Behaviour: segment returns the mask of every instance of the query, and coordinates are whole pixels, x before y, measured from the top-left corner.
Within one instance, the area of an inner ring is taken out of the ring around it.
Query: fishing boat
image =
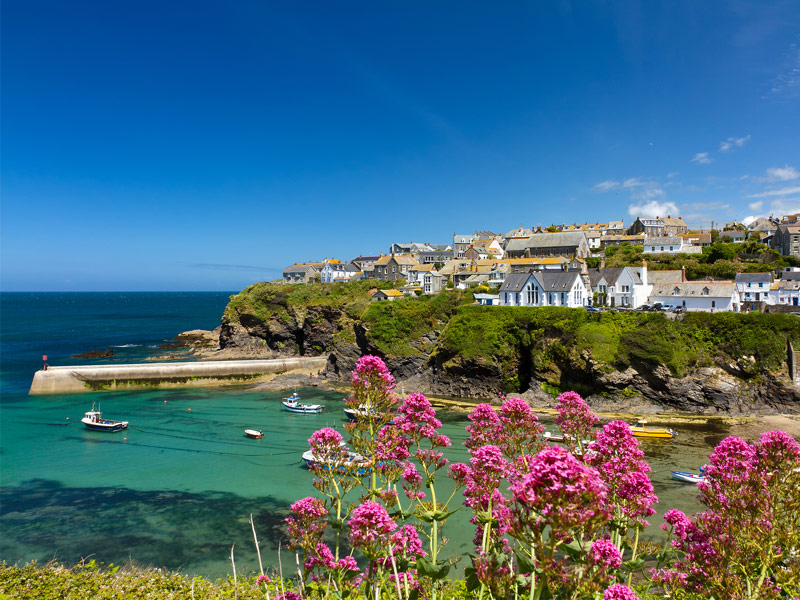
[[[123,421],[111,420],[102,418],[102,413],[99,411],[95,411],[94,403],[91,411],[87,411],[81,421],[89,430],[114,432],[123,430],[127,428],[129,423],[128,421]]]
[[[318,404],[305,404],[300,402],[293,396],[281,402],[287,411],[297,413],[307,413],[311,414],[315,413],[319,413],[323,410],[323,406]]]
[[[554,442],[564,442],[564,436],[559,434],[554,434],[548,431],[546,431],[543,435],[544,438],[549,441]]]
[[[693,483],[698,484],[705,481],[705,475],[702,473],[697,473],[672,470],[672,479],[678,481],[688,483]]]
[[[325,470],[332,470],[338,473],[352,473],[364,476],[368,474],[371,470],[368,462],[360,455],[350,451],[343,454],[340,460],[325,462],[321,461],[315,457],[312,450],[308,450],[302,454],[302,458],[306,465],[309,469],[318,468]]]
[[[640,419],[635,425],[631,426],[631,432],[635,437],[650,438],[661,438],[670,439],[676,436],[677,432],[669,428],[647,427],[646,425],[647,421],[644,419]]]
[[[247,429],[245,429],[244,432],[247,437],[252,438],[260,438],[264,437],[263,431],[259,430]]]

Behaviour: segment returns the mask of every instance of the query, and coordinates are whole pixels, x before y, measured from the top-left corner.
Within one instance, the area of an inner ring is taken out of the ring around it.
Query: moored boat
[[[367,475],[371,470],[368,462],[359,454],[352,452],[346,452],[340,460],[335,460],[328,462],[321,461],[314,455],[312,450],[308,450],[302,454],[302,458],[306,465],[309,469],[320,468],[324,470],[332,470],[338,473],[345,473],[350,472],[362,476]]]
[[[129,423],[128,421],[121,421],[106,419],[102,418],[102,412],[94,410],[94,404],[91,411],[87,411],[81,421],[89,430],[114,432],[123,430],[127,428]]]
[[[680,471],[673,470],[671,473],[674,480],[687,483],[693,483],[697,484],[705,481],[705,475],[701,473],[697,473]]]
[[[635,437],[650,438],[659,438],[670,439],[676,436],[677,432],[669,428],[649,427],[646,426],[647,421],[644,419],[640,419],[635,425],[631,426],[631,432]]]
[[[548,431],[547,431],[545,432],[544,432],[543,436],[546,440],[554,442],[563,442],[564,440],[564,436],[560,434],[554,434]]]
[[[319,413],[323,410],[323,406],[318,404],[304,404],[295,399],[289,398],[281,402],[287,411],[297,413]]]
[[[263,431],[260,430],[246,429],[245,428],[244,432],[247,437],[254,438],[261,438],[264,436]]]

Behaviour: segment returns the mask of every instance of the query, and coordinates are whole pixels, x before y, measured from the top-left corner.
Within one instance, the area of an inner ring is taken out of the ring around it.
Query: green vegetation
[[[348,314],[354,318],[359,318],[370,304],[369,290],[374,289],[391,289],[394,284],[388,281],[369,280],[343,283],[344,282],[325,284],[318,283],[304,284],[289,284],[265,282],[257,283],[232,296],[226,308],[225,315],[231,322],[238,322],[240,315],[244,313],[252,314],[263,321],[276,317],[288,322],[293,320],[289,309],[304,311],[307,306],[345,306]]]
[[[400,299],[389,302],[372,302],[362,317],[367,330],[367,337],[385,354],[407,356],[419,354],[423,351],[415,345],[425,334],[443,329],[459,306],[475,301],[470,291],[449,290],[433,295]]]
[[[643,246],[630,244],[626,242],[618,246],[612,246],[605,249],[606,267],[640,266],[644,260],[648,260],[648,267],[652,270],[678,270],[685,268],[687,279],[694,280],[711,278],[720,279],[733,279],[737,273],[766,272],[776,269],[798,265],[798,260],[791,256],[783,257],[776,251],[754,239],[749,239],[742,243],[726,243],[722,241],[716,241],[710,246],[702,248],[702,254],[660,254],[652,255],[643,253]]]
[[[786,358],[788,339],[797,346],[800,341],[800,319],[792,315],[775,314],[689,313],[680,320],[671,320],[661,313],[588,313],[584,310],[561,308],[485,307],[472,305],[460,307],[440,336],[437,352],[444,361],[456,359],[492,362],[501,368],[508,383],[517,374],[521,385],[532,371],[552,385],[563,387],[562,374],[580,363],[587,352],[602,371],[622,370],[635,363],[666,366],[674,376],[685,376],[691,368],[709,366],[718,362],[731,363],[752,356],[755,362],[752,371],[780,369]]]
[[[29,600],[183,600],[191,598],[196,600],[263,600],[268,597],[275,598],[285,591],[297,591],[292,582],[287,579],[282,581],[271,573],[272,583],[257,585],[255,575],[245,576],[237,575],[237,582],[231,576],[213,582],[203,577],[194,577],[153,568],[102,566],[92,561],[84,564],[68,567],[54,563],[39,566],[36,562],[20,567],[0,563],[0,600],[20,599]],[[463,582],[452,581],[445,584],[445,597],[460,600],[470,597]]]

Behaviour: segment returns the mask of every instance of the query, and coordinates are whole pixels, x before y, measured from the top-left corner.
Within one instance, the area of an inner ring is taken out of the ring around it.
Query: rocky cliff
[[[653,410],[667,408],[689,412],[745,414],[764,412],[797,412],[800,407],[800,391],[787,376],[786,351],[789,341],[800,342],[800,318],[783,315],[687,315],[675,322],[660,314],[612,313],[596,315],[573,309],[529,309],[475,306],[468,291],[391,302],[369,303],[369,283],[340,287],[257,284],[233,297],[223,316],[219,339],[221,350],[249,357],[308,356],[328,355],[326,377],[346,381],[358,357],[364,354],[382,355],[403,389],[447,397],[496,398],[499,393],[519,393],[534,402],[547,403],[558,390],[577,389],[601,410]]]

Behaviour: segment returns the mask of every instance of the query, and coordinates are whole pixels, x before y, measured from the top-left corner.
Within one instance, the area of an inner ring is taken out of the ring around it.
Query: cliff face
[[[569,309],[515,309],[468,306],[470,298],[458,293],[449,298],[408,300],[373,304],[295,302],[273,294],[264,306],[253,301],[252,291],[246,302],[233,297],[221,324],[220,347],[254,357],[329,355],[325,376],[345,382],[360,355],[382,355],[398,381],[398,388],[446,397],[496,398],[499,393],[515,393],[545,404],[556,390],[576,389],[602,410],[624,410],[633,406],[665,407],[688,412],[747,414],[762,412],[797,412],[800,407],[800,390],[790,381],[785,361],[786,340],[800,340],[800,319],[778,315],[687,315],[682,322],[671,322],[662,315],[606,314],[599,316]]]

